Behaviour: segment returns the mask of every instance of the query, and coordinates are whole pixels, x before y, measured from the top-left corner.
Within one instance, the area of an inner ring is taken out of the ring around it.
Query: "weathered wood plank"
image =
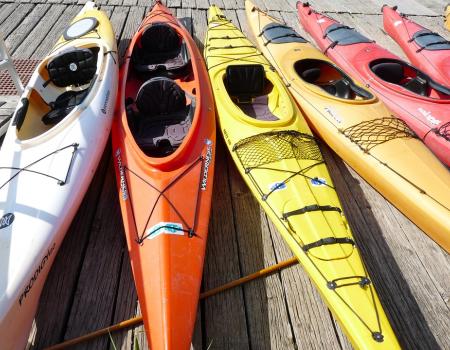
[[[5,35],[1,26],[11,14],[18,6],[18,4],[16,3],[6,3],[8,4],[3,4],[0,10],[0,32],[3,34],[1,35]]]
[[[180,0],[167,0],[167,5],[168,7],[172,7],[176,8],[181,7],[182,1]]]
[[[73,303],[68,318],[67,326],[64,335],[64,339],[69,339],[110,325],[113,319],[113,310],[112,306],[115,302],[125,246],[125,237],[121,234],[122,224],[112,162],[110,162],[103,183],[101,196],[102,200],[98,204],[95,214],[86,251],[75,292]],[[82,349],[105,348],[109,340],[103,337],[80,345],[76,347]]]
[[[46,15],[46,21],[38,21],[32,30],[25,38],[17,48],[14,52],[14,57],[27,59],[31,57],[34,53],[41,45],[42,41],[46,38],[51,30],[55,30],[55,25],[61,17],[66,8],[65,5],[52,5]]]
[[[145,7],[131,7],[128,16],[118,46],[119,61],[123,63],[123,57],[128,47],[131,40],[138,28],[141,23],[146,11]]]
[[[193,11],[192,15],[193,25],[193,36],[196,44],[201,52],[203,51],[204,46],[204,42],[207,29],[207,11],[203,10],[196,10],[198,11]]]
[[[240,264],[238,256],[238,250],[235,233],[235,226],[230,195],[230,189],[228,181],[228,172],[225,156],[225,146],[219,137],[217,144],[216,153],[217,151],[214,185],[213,203],[206,254],[203,280],[204,290],[208,290],[241,277]],[[202,307],[204,311],[204,346],[219,349],[249,349],[249,344],[244,302],[242,287],[239,287],[217,295],[202,301]]]
[[[45,347],[56,343],[62,340],[67,324],[67,318],[71,307],[78,281],[80,270],[84,260],[86,248],[91,232],[95,210],[99,202],[102,186],[111,156],[111,152],[109,146],[103,155],[95,175],[83,201],[69,229],[57,255],[46,282],[40,299],[39,306],[35,319],[37,330],[34,349],[41,349]]]
[[[47,12],[50,8],[50,5],[38,4],[33,9],[24,19],[20,25],[15,28],[13,32],[9,35],[5,41],[6,45],[10,48],[10,53],[12,53],[15,58],[14,53],[16,49],[22,42],[27,36],[30,32],[41,20],[41,19]]]
[[[197,5],[197,9],[208,9],[210,7],[209,0],[196,0]]]
[[[244,294],[251,349],[294,349],[295,345],[289,319],[284,292],[278,273],[263,280],[258,280],[244,286]],[[231,194],[235,222],[241,269],[242,274],[247,275],[263,268],[277,263],[273,246],[266,218],[248,187],[244,182],[231,160],[228,167],[231,187]]]
[[[0,32],[5,40],[14,30],[26,17],[28,13],[32,11],[35,5],[27,4],[20,4],[14,11],[10,13],[10,14],[0,25]],[[11,50],[12,47],[6,42],[8,50]]]

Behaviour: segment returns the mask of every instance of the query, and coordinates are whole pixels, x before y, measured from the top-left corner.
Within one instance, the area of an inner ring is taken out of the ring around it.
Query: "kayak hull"
[[[125,57],[128,57],[120,69],[120,86],[112,132],[113,155],[120,203],[132,269],[144,322],[147,338],[151,349],[189,349],[196,318],[208,229],[213,181],[215,149],[215,116],[211,89],[203,61],[190,35],[177,19],[173,17],[169,10],[158,2],[144,20],[131,42]],[[173,154],[158,158],[146,155],[137,144],[129,125],[125,103],[128,98],[135,98],[136,88],[144,83],[146,78],[135,73],[131,57],[144,31],[156,23],[163,23],[173,28],[184,41],[189,51],[192,79],[176,79],[176,83],[195,97],[195,112],[190,129],[183,142]]]
[[[415,34],[427,29],[418,24],[404,15],[402,15],[393,8],[386,5],[382,8],[384,28],[389,36],[397,42],[404,52],[412,64],[430,76],[439,83],[446,86],[450,85],[450,49],[433,50],[424,49],[414,41]]]
[[[0,153],[0,217],[9,219],[2,219],[0,248],[2,264],[0,293],[0,337],[2,341],[2,349],[17,349],[25,347],[44,282],[63,239],[91,181],[106,144],[110,131],[117,87],[117,58],[115,54],[102,55],[106,52],[115,51],[115,42],[111,24],[104,13],[94,8],[85,7],[73,22],[89,16],[98,19],[100,38],[95,40],[82,37],[70,42],[71,47],[85,46],[97,47],[102,58],[98,63],[97,73],[100,79],[96,80],[84,102],[53,127],[41,134],[27,139],[22,137],[14,121],[17,116],[25,98],[30,98],[32,103],[32,96],[41,85],[42,79],[40,75],[49,59],[56,56],[66,48],[64,39],[59,41],[64,47],[57,45],[50,55],[38,66],[25,90],[6,135]],[[25,119],[22,129],[27,125]]]
[[[328,62],[333,65],[326,57],[297,34],[290,32],[290,28],[284,27],[282,23],[263,12],[253,5],[250,1],[246,1],[246,12],[251,31],[258,47],[283,79],[311,126],[327,143],[331,140],[341,138],[345,139],[331,121],[343,127],[356,120],[364,118],[365,114],[375,116],[379,114],[383,115],[387,111],[373,95],[366,100],[347,100],[334,97],[315,85],[307,83],[300,78],[295,68],[299,62]],[[400,349],[399,345],[374,289],[363,292],[359,289],[349,290],[347,296],[349,300],[358,299],[362,301],[357,308],[350,303],[346,305],[332,294],[323,284],[315,269],[307,263],[300,252],[295,252],[321,293],[333,315],[340,323],[345,333],[354,346],[359,349]],[[344,260],[339,262],[332,260],[327,264],[322,265],[325,271],[330,270],[337,276],[344,270]],[[382,331],[383,341],[379,342],[374,339],[374,334],[366,328],[361,319],[368,324],[375,325],[379,319]],[[346,261],[355,271],[364,271],[364,266],[360,254],[355,252],[355,256],[350,258]],[[342,149],[361,157],[357,162],[363,164],[362,151],[349,141]],[[281,32],[274,36],[276,41],[271,41],[270,28],[278,28],[279,32],[284,28],[288,36],[282,37]],[[371,298],[364,293],[373,293],[376,304],[375,309]],[[359,320],[353,311],[352,307],[363,315]],[[329,132],[332,136],[324,135],[323,131]],[[364,167],[370,165],[364,162]]]

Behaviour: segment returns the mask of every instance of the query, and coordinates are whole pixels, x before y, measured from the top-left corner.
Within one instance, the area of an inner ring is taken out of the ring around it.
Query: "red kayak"
[[[215,140],[215,117],[213,96],[204,61],[191,36],[178,20],[158,1],[141,25],[131,42],[125,56],[125,61],[120,70],[120,83],[112,134],[113,151],[119,197],[134,279],[141,308],[149,346],[153,350],[189,350],[197,312],[207,236],[213,183]]]
[[[397,12],[397,7],[391,7],[384,5],[382,9],[383,15],[383,22],[386,32],[393,38],[406,54],[411,63],[427,74],[439,83],[446,86],[450,86],[450,42],[438,34],[429,30],[416,23],[404,15]]]
[[[308,3],[303,3],[299,1],[297,5],[299,19],[304,28],[314,39],[317,44],[324,52],[328,56],[344,69],[349,74],[362,81],[375,92],[380,99],[392,110],[394,114],[406,122],[444,164],[450,167],[450,88],[441,85],[425,73],[411,65],[353,29],[340,23],[333,19],[312,9]]]

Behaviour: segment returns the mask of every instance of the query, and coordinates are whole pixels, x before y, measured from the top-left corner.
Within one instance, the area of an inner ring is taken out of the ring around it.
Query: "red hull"
[[[383,14],[383,23],[386,31],[397,43],[402,49],[412,64],[429,75],[440,84],[450,86],[450,50],[432,50],[422,49],[412,38],[416,33],[427,29],[421,26],[408,18],[399,14],[395,9],[385,5],[382,10]]]
[[[450,94],[446,94],[432,88],[428,97],[419,95],[399,85],[387,82],[378,77],[371,69],[371,65],[374,61],[386,59],[404,63],[409,66],[397,56],[373,42],[368,42],[345,45],[336,45],[324,34],[331,25],[340,24],[333,19],[315,11],[308,5],[298,2],[297,6],[299,19],[304,28],[314,39],[317,44],[324,53],[339,65],[349,74],[363,82],[374,91],[377,95],[390,109],[394,114],[406,122],[410,127],[445,165],[450,166]],[[413,67],[408,67],[412,74],[417,70]]]

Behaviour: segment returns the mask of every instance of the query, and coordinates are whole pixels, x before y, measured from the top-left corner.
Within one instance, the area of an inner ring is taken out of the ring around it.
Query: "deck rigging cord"
[[[157,198],[153,204],[144,226],[140,234],[138,229],[134,210],[133,201],[129,192],[127,194],[130,201],[130,206],[135,227],[136,237],[135,241],[139,244],[142,245],[145,239],[149,238],[161,229],[168,229],[186,233],[189,238],[197,236],[196,231],[198,216],[199,201],[200,197],[202,176],[205,163],[205,156],[200,156],[190,164],[190,165],[174,178],[173,178],[169,184],[162,189],[159,189],[131,169],[124,165],[123,165],[126,187],[129,188],[128,178],[125,171],[127,171],[153,189],[158,193]],[[196,200],[195,203],[194,217],[191,224],[188,221],[179,211],[171,200],[166,196],[166,192],[181,179],[189,174],[197,165],[201,166]],[[147,227],[158,204],[163,198],[174,211],[186,228],[171,225],[159,226],[146,233]]]
[[[11,176],[11,177],[0,186],[0,190],[6,186],[10,182],[15,178],[22,172],[28,172],[40,175],[56,180],[58,185],[62,186],[67,183],[68,177],[74,158],[75,154],[78,149],[79,145],[77,142],[72,144],[68,145],[49,153],[42,157],[36,160],[21,168],[15,167],[4,167],[0,166],[0,170],[17,170],[17,172]],[[29,168],[47,158],[51,156],[68,148],[73,148],[70,162],[67,171],[66,175],[64,179],[60,179],[48,174],[42,172],[36,171],[29,169]]]

